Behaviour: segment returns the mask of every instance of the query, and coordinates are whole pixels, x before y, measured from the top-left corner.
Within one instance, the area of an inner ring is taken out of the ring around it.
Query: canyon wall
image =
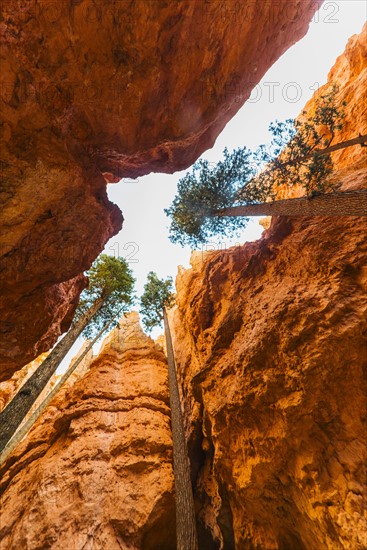
[[[172,449],[166,358],[160,348],[141,331],[137,313],[131,313],[122,319],[105,341],[98,357],[93,360],[85,374],[60,391],[26,437],[17,447],[1,467],[1,510],[0,537],[2,550],[24,549],[31,550],[48,548],[77,550],[91,548],[142,550],[173,550],[175,546],[175,510],[173,492]]]
[[[1,32],[1,180],[0,197],[3,208],[1,216],[0,269],[2,284],[0,308],[0,380],[7,380],[12,373],[50,348],[70,324],[81,291],[87,283],[81,272],[88,269],[109,238],[121,229],[123,218],[118,208],[107,199],[106,182],[115,182],[125,177],[136,177],[153,171],[170,172],[188,167],[206,149],[212,146],[218,134],[250,95],[252,89],[281,54],[305,34],[309,23],[322,0],[280,0],[276,2],[224,0],[189,0],[170,2],[165,0],[73,1],[47,2],[7,0],[1,2],[0,22]]]
[[[200,542],[202,550],[363,550],[366,546],[364,515],[366,511],[366,361],[367,307],[366,226],[360,218],[274,218],[260,240],[223,251],[193,254],[191,270],[180,269],[177,279],[177,304],[170,316],[191,460]],[[175,519],[170,422],[166,360],[161,347],[142,333],[136,313],[127,315],[105,340],[99,354],[80,379],[76,375],[56,397],[25,438],[0,468],[1,515],[0,532],[2,550],[51,548],[55,550],[98,548],[140,550],[175,549]],[[340,97],[348,98],[344,139],[364,131],[365,125],[366,61],[364,37],[353,37],[329,75],[340,75]],[[33,313],[35,327],[44,313],[59,304],[64,313],[53,318],[54,334],[63,315],[70,315],[84,280],[76,274],[74,280],[53,284],[59,303],[51,296],[32,310],[32,286],[44,268],[50,282],[53,278],[52,258],[29,273],[26,286],[30,309],[23,311],[22,323]],[[366,150],[358,146],[336,156],[336,168],[345,188],[366,186]],[[15,343],[7,353],[13,369],[25,348]],[[8,382],[4,404],[27,374],[23,372]],[[113,179],[113,170],[122,168],[116,151],[116,166],[107,154],[105,179]],[[34,347],[36,331],[31,332],[27,346]],[[15,249],[6,260],[18,262]],[[48,224],[50,247],[55,235]],[[75,235],[71,230],[69,243],[72,250]],[[37,223],[53,224],[47,216]],[[198,144],[200,132],[191,134]],[[102,209],[112,214],[102,199]],[[70,230],[74,214],[70,206]],[[44,322],[47,327],[51,317],[46,314]],[[68,49],[60,51],[67,59]],[[148,12],[149,25],[155,26]]]
[[[260,240],[223,251],[193,254],[191,270],[180,269],[177,279],[177,305],[170,318],[186,420],[199,522],[211,531],[217,549],[296,550],[361,550],[366,548],[366,481],[367,257],[367,226],[362,218],[315,218],[298,219],[274,218]],[[366,102],[360,103],[367,90],[365,27],[362,35],[350,38],[345,54],[338,59],[328,78],[340,77],[340,97],[347,98],[345,140],[366,129]],[[366,187],[367,165],[366,149],[357,146],[337,154],[336,167],[344,187]]]

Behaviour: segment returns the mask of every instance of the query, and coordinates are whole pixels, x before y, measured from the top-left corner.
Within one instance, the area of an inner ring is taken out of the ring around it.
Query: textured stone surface
[[[280,0],[276,2],[224,0],[170,2],[163,0],[120,0],[112,3],[104,0],[70,2],[5,0],[1,4],[1,102],[2,110],[1,143],[2,175],[1,200],[3,207],[1,222],[0,267],[4,287],[0,307],[1,327],[0,360],[3,379],[50,347],[69,325],[77,299],[84,282],[78,275],[89,267],[108,239],[121,228],[122,218],[116,206],[107,201],[105,181],[116,181],[125,176],[134,177],[154,171],[171,172],[189,166],[204,150],[212,145],[221,130],[249,96],[252,89],[281,54],[304,35],[320,0]]]
[[[22,292],[22,285],[2,283],[2,295],[0,299],[0,311],[2,315],[0,333],[0,381],[7,380],[16,372],[19,367],[36,357],[45,350],[49,350],[61,334],[69,328],[81,291],[85,288],[87,281],[83,274],[68,281],[57,284],[43,285],[30,292],[26,291],[20,300],[18,292]],[[16,283],[18,278],[14,273],[14,278],[10,279],[12,283]],[[24,266],[20,266],[19,274],[24,274]]]
[[[367,226],[361,218],[275,219],[259,241],[224,251],[205,254],[193,253],[191,270],[181,269],[177,278],[177,309],[171,313],[175,349],[183,392],[200,523],[210,529],[217,543],[213,548],[236,549],[277,550],[361,550],[366,548],[366,424],[367,390],[366,382],[367,314]],[[346,136],[358,133],[365,123],[365,103],[361,107],[359,100],[366,92],[365,66],[367,58],[360,55],[362,36],[349,40],[345,56],[339,57],[330,75],[343,75],[344,88],[339,93],[348,99]],[[365,187],[367,162],[360,147],[340,155],[339,174],[345,186]]]
[[[0,537],[2,550],[17,548],[32,550],[44,548],[80,550],[81,548],[142,550],[175,549],[172,453],[166,359],[161,350],[140,329],[137,314],[132,313],[120,323],[120,329],[115,329],[104,344],[100,353],[84,376],[59,393],[37,422],[25,440],[21,442],[2,468]]]
[[[366,384],[366,315],[367,311],[366,230],[361,221],[351,218],[348,222],[324,219],[299,222],[277,221],[260,241],[214,255],[197,269],[189,270],[178,279],[178,305],[173,324],[178,366],[186,400],[185,408],[191,432],[191,451],[197,476],[196,495],[202,522],[210,525],[224,548],[301,549],[313,550],[346,548],[353,550],[365,548],[364,509],[366,448],[365,444]]]

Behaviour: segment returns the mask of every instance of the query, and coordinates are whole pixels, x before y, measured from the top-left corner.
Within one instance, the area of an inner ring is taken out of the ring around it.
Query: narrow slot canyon
[[[117,258],[115,238],[126,229],[125,271],[142,287],[138,270],[145,266],[128,222],[136,214],[143,233],[155,235],[138,203],[121,210],[113,201],[125,184],[137,186],[154,214],[154,193],[144,196],[143,176],[182,173],[211,148],[234,116],[251,101],[251,94],[274,64],[306,35],[313,19],[331,17],[327,3],[314,0],[280,0],[276,2],[221,0],[122,0],[110,3],[103,0],[47,2],[8,0],[1,6],[1,152],[0,277],[0,417],[74,324],[89,288],[93,294],[96,258]],[[165,303],[172,341],[192,491],[198,550],[364,550],[367,546],[366,421],[367,399],[367,212],[361,216],[276,216],[261,219],[262,236],[217,249],[212,245],[191,251],[189,267],[175,266],[172,300]],[[180,504],[176,490],[166,333],[156,311],[148,318],[141,299],[128,295],[125,307],[107,310],[112,320],[92,351],[93,332],[77,340],[78,353],[64,358],[63,368],[52,375],[0,455],[0,550],[195,550],[178,539],[176,509]],[[335,104],[343,109],[343,121],[333,134],[333,145],[367,134],[367,22],[359,33],[351,36],[329,70],[327,81],[310,93],[296,117],[315,114],[319,98],[336,84]],[[340,192],[367,190],[367,145],[363,142],[331,153],[332,173]],[[303,197],[304,188],[274,182],[276,201]],[[172,248],[154,252],[155,256],[176,256]]]

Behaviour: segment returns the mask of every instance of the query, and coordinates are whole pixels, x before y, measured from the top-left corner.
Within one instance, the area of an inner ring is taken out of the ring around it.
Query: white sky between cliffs
[[[327,75],[339,55],[343,53],[348,39],[354,34],[360,33],[367,16],[367,4],[365,0],[337,0],[325,2],[312,20],[308,33],[304,38],[287,50],[269,70],[253,91],[250,98],[219,135],[213,148],[205,152],[201,157],[213,162],[220,160],[225,146],[230,150],[245,145],[250,148],[255,148],[262,143],[268,143],[270,136],[268,129],[269,123],[277,119],[282,120],[297,116],[316,89],[327,81]],[[127,259],[136,279],[137,296],[141,295],[148,271],[155,271],[159,277],[176,276],[178,265],[189,267],[190,249],[174,245],[168,239],[169,220],[162,210],[170,205],[176,193],[178,181],[187,170],[170,175],[153,173],[135,180],[125,179],[116,184],[107,185],[109,199],[118,205],[125,218],[123,229],[107,243],[104,253],[123,256]],[[214,241],[211,248],[229,247],[235,244],[258,239],[263,231],[257,218],[253,218],[239,238]],[[57,374],[64,372],[72,359],[81,347],[83,340],[79,338],[60,365]],[[152,333],[154,337],[163,331],[158,329]],[[101,344],[97,344],[94,349],[96,353]]]

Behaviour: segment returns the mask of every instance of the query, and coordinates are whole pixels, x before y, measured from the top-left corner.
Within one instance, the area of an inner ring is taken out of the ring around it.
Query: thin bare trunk
[[[353,191],[340,193],[329,193],[312,196],[267,202],[256,204],[251,204],[226,208],[218,211],[213,215],[217,216],[287,216],[294,217],[317,216],[334,216],[338,217],[349,216],[367,216],[367,189],[362,189]]]
[[[1,466],[23,438],[29,431],[42,413],[78,366],[81,363],[93,346],[107,329],[113,321],[119,314],[118,314],[109,321],[108,321],[97,335],[87,346],[81,354],[75,360],[70,366],[53,389],[49,393],[40,404],[30,417],[18,431],[14,435],[0,454],[0,466]]]
[[[357,145],[359,144],[363,147],[367,147],[367,145],[363,145],[367,142],[367,134],[364,134],[346,141],[337,143],[337,144],[327,147],[323,149],[317,149],[313,150],[310,154],[303,156],[298,157],[288,161],[281,162],[279,158],[277,163],[271,171],[274,172],[278,169],[282,169],[287,166],[293,166],[303,164],[303,161],[308,160],[316,156],[323,156],[342,149]],[[243,187],[238,190],[236,194],[236,198],[241,199],[241,194],[244,192],[246,195],[246,187],[257,181],[255,177]]]
[[[300,157],[295,158],[291,160],[279,164],[279,167],[282,167],[290,165],[295,165],[301,162],[301,161],[310,159],[316,156],[323,156],[339,150],[353,146],[359,144],[363,146],[364,143],[367,142],[367,134],[365,134],[336,144],[322,149],[317,149],[313,150],[310,154]]]
[[[164,323],[167,349],[168,371],[170,399],[173,446],[173,460],[175,487],[176,513],[176,524],[177,550],[198,550],[194,504],[187,447],[184,430],[183,418],[181,408],[173,349],[170,330],[165,309],[164,311]]]
[[[33,405],[35,401],[45,387],[49,380],[56,371],[60,363],[83,330],[101,307],[104,302],[105,298],[99,298],[93,305],[69,330],[59,343],[55,347],[28,380],[24,384],[12,400],[0,414],[0,451],[1,453],[14,434]]]

